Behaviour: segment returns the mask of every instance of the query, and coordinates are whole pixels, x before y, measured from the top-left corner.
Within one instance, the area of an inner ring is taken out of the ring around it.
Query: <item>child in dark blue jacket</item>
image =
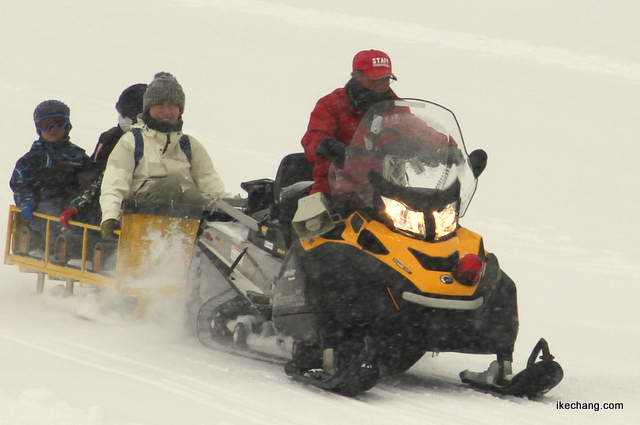
[[[22,218],[29,221],[32,229],[43,233],[45,228],[45,220],[35,219],[33,213],[37,212],[57,217],[76,194],[80,185],[80,176],[89,159],[84,150],[69,141],[69,133],[72,127],[69,119],[70,111],[68,106],[57,100],[46,100],[36,107],[33,116],[39,139],[34,142],[30,150],[17,161],[10,182],[16,205],[20,208]]]

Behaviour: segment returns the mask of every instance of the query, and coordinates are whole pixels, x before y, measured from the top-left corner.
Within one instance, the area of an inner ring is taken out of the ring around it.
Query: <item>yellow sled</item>
[[[75,284],[100,286],[112,289],[125,296],[135,297],[137,301],[134,316],[143,315],[150,297],[170,294],[185,289],[187,273],[203,211],[202,206],[126,199],[123,204],[123,215],[118,242],[101,239],[99,227],[72,221],[73,231],[60,232],[59,218],[42,214],[35,213],[36,220],[46,220],[46,235],[36,235],[21,217],[19,208],[10,206],[5,251],[5,263],[19,266],[21,271],[37,274],[36,292],[43,293],[46,279],[66,282],[65,287],[68,293],[73,294]]]

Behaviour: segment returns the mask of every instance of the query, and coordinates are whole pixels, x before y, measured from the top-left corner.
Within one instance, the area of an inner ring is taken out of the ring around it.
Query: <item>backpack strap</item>
[[[179,144],[181,149],[186,156],[190,164],[191,164],[192,154],[190,140],[188,135],[184,134],[183,135],[180,139]]]
[[[141,129],[137,128],[134,128],[130,130],[133,133],[135,141],[134,153],[135,167],[133,168],[137,168],[139,162],[143,155],[144,151],[144,144]],[[179,139],[179,144],[181,149],[187,158],[191,165],[192,155],[191,146],[189,136],[185,134]]]
[[[134,169],[137,168],[139,162],[143,155],[144,151],[144,144],[142,134],[140,128],[134,128],[130,130],[133,134],[135,139],[134,156],[135,164]]]

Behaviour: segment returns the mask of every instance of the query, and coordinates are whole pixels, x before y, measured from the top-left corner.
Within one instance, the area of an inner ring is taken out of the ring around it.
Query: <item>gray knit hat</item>
[[[185,101],[185,95],[181,86],[173,75],[167,72],[160,72],[155,75],[153,80],[148,86],[143,96],[143,112],[148,112],[151,106],[157,104],[167,101],[169,101],[179,106],[182,115],[184,111]]]

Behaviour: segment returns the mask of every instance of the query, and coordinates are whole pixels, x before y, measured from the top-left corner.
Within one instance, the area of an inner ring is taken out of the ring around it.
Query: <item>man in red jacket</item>
[[[374,104],[388,99],[397,98],[396,94],[390,89],[390,83],[397,79],[392,72],[391,60],[387,54],[378,50],[365,50],[356,54],[353,60],[352,77],[343,88],[339,88],[319,100],[311,114],[307,130],[301,142],[308,160],[315,165],[313,172],[314,183],[310,193],[322,192],[329,193],[327,178],[329,166],[332,161],[340,167],[344,164],[345,152],[345,146],[349,144],[360,121],[369,108]]]

